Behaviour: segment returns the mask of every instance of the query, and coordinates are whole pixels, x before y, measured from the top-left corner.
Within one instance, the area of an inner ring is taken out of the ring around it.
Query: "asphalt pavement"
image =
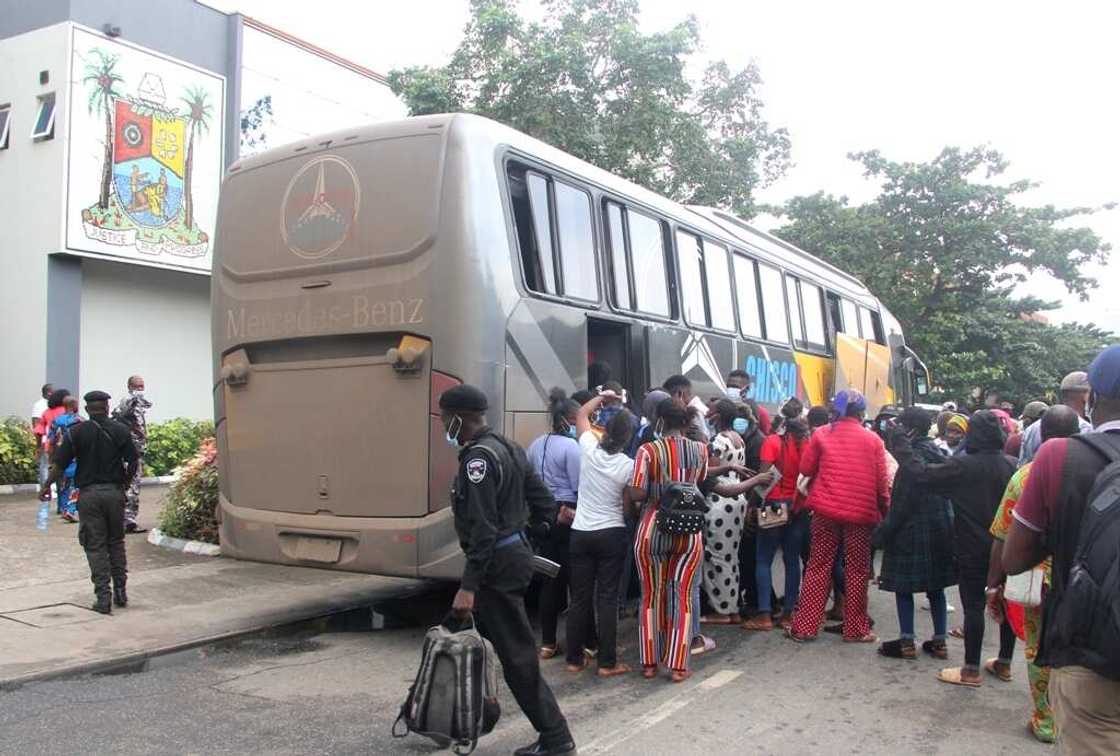
[[[946,662],[888,660],[878,656],[873,645],[847,644],[824,634],[816,643],[796,645],[777,632],[755,633],[718,626],[711,630],[719,648],[697,659],[693,678],[682,684],[643,680],[638,674],[602,681],[588,672],[569,675],[561,658],[543,664],[584,754],[706,754],[750,752],[784,754],[935,754],[1046,753],[1049,748],[1035,742],[1026,731],[1029,701],[1020,644],[1010,685],[988,677],[981,689],[964,689],[937,682],[935,673]],[[29,684],[0,694],[0,739],[6,752],[26,754],[113,753],[428,754],[436,749],[419,735],[393,740],[389,731],[416,667],[424,626],[356,632],[303,632],[275,637],[245,639],[153,660],[145,671]],[[477,754],[507,753],[533,739],[533,733],[502,685],[503,717],[495,732],[481,740]],[[871,604],[878,628],[886,637],[897,631],[891,595],[872,590]],[[637,667],[634,622],[629,619],[620,628],[622,659]],[[950,640],[950,663],[959,663],[964,650],[961,640]],[[990,625],[985,647],[994,656],[997,627]],[[929,631],[929,613],[918,611],[919,635]]]

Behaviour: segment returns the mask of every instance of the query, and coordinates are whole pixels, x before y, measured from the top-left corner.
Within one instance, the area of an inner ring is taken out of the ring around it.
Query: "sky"
[[[1010,160],[1008,180],[1028,178],[1042,184],[1023,198],[1028,204],[1097,207],[1120,199],[1120,100],[1116,98],[1120,51],[1113,38],[1120,21],[1120,3],[1071,0],[1064,3],[941,0],[938,4],[861,1],[845,3],[792,0],[782,3],[717,0],[641,0],[643,31],[665,30],[689,14],[697,17],[704,46],[695,63],[722,58],[735,68],[755,61],[764,79],[761,94],[769,123],[789,129],[794,165],[783,178],[760,192],[760,200],[775,203],[821,190],[860,202],[872,198],[878,190],[845,155],[856,150],[877,149],[893,160],[928,161],[946,146],[990,146]],[[407,65],[443,65],[455,49],[468,16],[468,0],[410,0],[406,2],[349,2],[345,0],[209,0],[207,4],[228,12],[238,10],[382,73]],[[1086,271],[1102,284],[1084,303],[1047,275],[1035,274],[1022,292],[1063,302],[1050,320],[1092,322],[1120,333],[1120,252],[1118,248],[1109,264]],[[1120,249],[1120,208],[1079,220]],[[526,14],[541,14],[537,0],[521,0]],[[774,221],[763,217],[755,222],[765,227]]]

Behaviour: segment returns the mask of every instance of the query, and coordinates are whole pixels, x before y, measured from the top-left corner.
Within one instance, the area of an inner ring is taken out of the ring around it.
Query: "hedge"
[[[28,422],[16,417],[10,417],[0,422],[0,484],[11,484],[32,483],[37,481],[36,443]]]
[[[198,452],[203,440],[214,436],[214,424],[210,421],[197,421],[184,418],[179,418],[148,425],[148,443],[145,456],[143,476],[159,476],[170,475],[173,471],[193,458]],[[37,481],[37,469],[35,441],[28,422],[16,417],[10,417],[0,422],[0,484],[14,484],[33,483]]]
[[[213,437],[202,441],[197,453],[180,470],[179,479],[171,486],[164,506],[159,517],[159,529],[168,536],[217,544],[219,540],[216,512],[219,494],[217,456],[216,446]]]

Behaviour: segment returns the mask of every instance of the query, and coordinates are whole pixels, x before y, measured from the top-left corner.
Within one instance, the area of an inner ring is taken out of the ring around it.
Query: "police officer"
[[[546,533],[555,521],[556,507],[553,497],[530,466],[522,449],[486,426],[487,397],[476,387],[462,384],[443,393],[438,401],[448,443],[460,448],[458,475],[452,491],[454,523],[466,560],[461,585],[453,600],[452,611],[460,619],[477,610],[482,628],[496,649],[510,690],[540,737],[535,743],[515,751],[515,756],[575,755],[575,743],[552,692],[541,675],[534,636],[523,601],[532,576],[532,552],[527,541],[527,530]]]
[[[124,535],[125,484],[137,473],[139,458],[127,426],[109,418],[109,394],[102,391],[92,391],[84,395],[89,421],[72,426],[53,456],[50,474],[40,491],[40,498],[49,497],[50,488],[74,458],[78,461],[74,484],[78,487],[79,541],[86,553],[96,597],[93,609],[103,614],[111,614],[113,602],[119,607],[127,606],[126,581],[127,568]]]

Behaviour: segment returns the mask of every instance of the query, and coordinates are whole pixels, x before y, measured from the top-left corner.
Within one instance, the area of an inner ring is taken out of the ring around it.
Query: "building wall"
[[[135,374],[144,376],[147,396],[154,403],[149,417],[155,421],[176,417],[208,418],[212,416],[209,277],[86,258],[83,262],[83,288],[81,301],[80,382],[83,390],[100,389],[108,392],[117,400],[124,393],[128,376]]]
[[[69,25],[62,23],[0,41],[0,103],[10,103],[12,120],[8,149],[0,151],[0,416],[26,416],[46,379],[48,263],[49,254],[62,248],[62,215],[65,172]],[[56,92],[55,139],[33,143],[30,137],[37,111],[37,96],[52,91]],[[60,383],[77,380],[76,370],[49,379]],[[51,81],[46,85],[39,85],[39,73],[48,70]]]

